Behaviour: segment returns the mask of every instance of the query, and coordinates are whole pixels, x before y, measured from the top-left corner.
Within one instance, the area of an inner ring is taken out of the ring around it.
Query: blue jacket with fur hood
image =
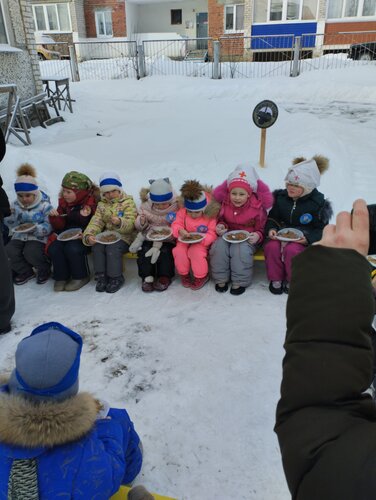
[[[18,459],[36,459],[40,500],[71,499],[84,499],[107,500],[118,490],[120,485],[131,482],[140,471],[142,463],[142,454],[139,445],[140,441],[127,412],[123,410],[111,408],[108,413],[109,418],[98,419],[99,402],[87,393],[80,393],[66,400],[37,403],[10,393],[7,385],[2,385],[0,395],[0,500],[8,500],[8,483],[13,460]]]

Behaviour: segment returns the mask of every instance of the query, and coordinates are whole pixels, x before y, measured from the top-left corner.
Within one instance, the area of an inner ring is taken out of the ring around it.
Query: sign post
[[[265,167],[265,156],[266,134],[266,129],[273,125],[277,119],[278,115],[278,109],[277,105],[273,102],[269,100],[265,100],[257,104],[253,111],[252,115],[253,121],[257,127],[261,129],[260,154],[259,163],[261,167]]]

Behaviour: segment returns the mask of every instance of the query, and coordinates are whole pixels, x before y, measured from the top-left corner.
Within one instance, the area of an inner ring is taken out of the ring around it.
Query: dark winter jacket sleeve
[[[287,307],[287,328],[281,397],[278,404],[275,430],[278,436],[286,478],[293,500],[370,500],[376,498],[376,407],[370,396],[362,394],[371,384],[372,372],[371,323],[374,315],[374,303],[369,275],[369,267],[366,259],[353,250],[342,250],[313,245],[293,260],[292,278]]]
[[[311,244],[318,241],[322,238],[323,228],[328,224],[333,212],[332,210],[331,203],[326,199],[325,199],[315,215],[313,219],[312,224],[307,231],[303,231],[307,240],[308,244]]]
[[[10,208],[8,197],[5,191],[2,187],[3,183],[1,176],[0,177],[0,222],[6,217],[10,216],[11,213]]]
[[[277,190],[273,192],[274,201],[273,206],[269,212],[267,221],[265,227],[265,236],[268,236],[269,231],[273,229],[277,231],[283,227],[280,222],[281,218],[279,207],[279,196],[283,190]]]

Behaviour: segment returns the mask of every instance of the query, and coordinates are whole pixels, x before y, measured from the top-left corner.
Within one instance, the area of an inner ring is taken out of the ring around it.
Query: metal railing
[[[140,46],[134,41],[87,41],[77,42],[72,45],[62,43],[33,47],[39,53],[42,78],[51,77],[69,77],[73,80],[97,80],[131,78],[141,78],[145,76],[164,76],[175,75],[214,78],[260,78],[278,76],[297,76],[302,72],[320,69],[342,68],[372,63],[376,60],[376,31],[362,32],[291,35],[263,35],[247,37],[233,35],[221,37],[217,40],[206,38],[162,40],[144,40]]]

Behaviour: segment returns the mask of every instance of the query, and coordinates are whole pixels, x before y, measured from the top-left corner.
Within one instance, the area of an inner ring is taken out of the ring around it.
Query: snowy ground
[[[76,293],[52,293],[53,281],[41,286],[31,282],[16,289],[17,306],[12,333],[0,339],[0,365],[5,370],[11,370],[16,343],[39,323],[53,320],[62,322],[82,334],[85,340],[81,374],[81,388],[91,391],[116,405],[127,408],[144,443],[145,453],[144,468],[139,480],[154,491],[189,500],[237,499],[242,500],[287,500],[289,496],[282,470],[277,440],[273,432],[275,409],[279,394],[285,325],[286,296],[273,296],[268,292],[263,262],[256,263],[254,284],[240,297],[216,293],[211,283],[198,292],[184,289],[176,280],[166,294],[142,294],[134,260],[127,263],[125,288],[113,295],[95,293],[93,282]],[[56,205],[60,182],[66,172],[73,169],[85,172],[96,181],[103,171],[114,169],[120,173],[126,190],[138,201],[138,191],[150,179],[169,175],[177,190],[185,179],[192,178],[215,185],[221,182],[238,162],[249,161],[257,166],[260,134],[251,121],[251,110],[261,99],[275,100],[280,111],[277,123],[267,134],[266,169],[258,168],[259,175],[273,188],[282,187],[284,176],[292,158],[297,155],[326,154],[331,160],[330,170],[323,176],[320,188],[333,203],[335,212],[349,208],[356,197],[363,197],[369,202],[375,202],[375,141],[376,67],[370,67],[306,73],[295,79],[284,77],[261,80],[213,80],[180,78],[86,82],[73,84],[74,114],[64,113],[66,122],[32,130],[33,145],[25,148],[13,138],[0,171],[11,199],[16,166],[27,160],[37,166],[40,182]]]

